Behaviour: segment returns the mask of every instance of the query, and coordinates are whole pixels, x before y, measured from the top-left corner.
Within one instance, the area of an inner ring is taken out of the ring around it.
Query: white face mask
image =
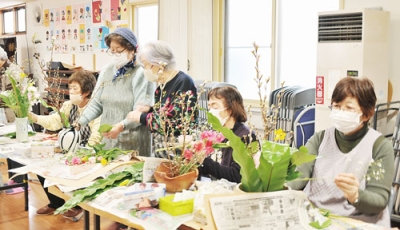
[[[222,126],[224,126],[229,117],[228,115],[226,118],[222,118],[220,115],[220,112],[225,110],[228,108],[220,109],[214,109],[212,108],[208,111],[212,114],[219,119],[220,122]]]
[[[129,60],[127,56],[128,56],[127,53],[121,53],[121,55],[119,56],[115,56],[114,54],[113,58],[113,62],[117,67],[121,67],[125,65]]]
[[[348,111],[336,110],[335,109],[331,111],[330,117],[335,128],[341,132],[345,134],[350,133],[360,126],[361,123],[360,118],[362,115],[361,113],[349,112]]]
[[[83,99],[82,100],[82,95],[78,94],[70,94],[70,99],[71,103],[78,106],[79,105],[82,103]]]
[[[144,75],[147,80],[151,82],[157,82],[158,80],[158,74],[154,74],[151,69],[144,69]]]

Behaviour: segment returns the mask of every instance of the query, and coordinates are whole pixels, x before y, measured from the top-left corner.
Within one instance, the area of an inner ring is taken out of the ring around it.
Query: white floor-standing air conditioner
[[[373,81],[378,101],[376,103],[383,103],[387,102],[388,77],[388,42],[389,20],[390,16],[388,12],[377,9],[362,9],[362,10],[326,12],[319,13],[317,56],[316,98],[315,131],[323,130],[331,126],[329,118],[330,111],[328,107],[331,103],[331,96],[337,82],[342,78],[351,76],[356,77],[367,77]]]

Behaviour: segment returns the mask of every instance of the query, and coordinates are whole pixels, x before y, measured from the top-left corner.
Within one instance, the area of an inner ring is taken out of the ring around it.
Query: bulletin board
[[[105,36],[118,27],[128,27],[128,1],[124,0],[93,0],[69,5],[57,5],[57,7],[49,7],[43,6],[43,24],[45,28],[43,32],[44,42],[47,53],[51,52],[55,55],[62,54],[79,54],[79,56],[89,56],[100,52],[104,52],[108,48],[104,42]]]

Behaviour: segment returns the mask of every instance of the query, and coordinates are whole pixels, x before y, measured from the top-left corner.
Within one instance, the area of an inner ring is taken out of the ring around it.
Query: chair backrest
[[[399,173],[400,167],[399,168],[400,160],[400,113],[398,113],[396,118],[393,135],[392,136],[392,140],[394,151],[395,159],[394,163],[395,173],[392,185],[392,189],[389,201],[389,205],[388,203],[390,213],[392,213],[399,214],[400,212],[400,199],[398,195],[400,191],[400,171]]]

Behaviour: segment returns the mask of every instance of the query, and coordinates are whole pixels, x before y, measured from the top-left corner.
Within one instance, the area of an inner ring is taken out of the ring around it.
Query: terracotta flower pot
[[[198,176],[198,171],[197,169],[189,172],[185,174],[177,176],[171,176],[173,175],[171,171],[170,163],[168,162],[162,162],[156,169],[154,172],[154,176],[155,180],[159,183],[165,183],[166,185],[166,191],[172,193],[176,192],[180,192],[184,189],[188,189],[189,188],[193,185],[196,180]]]

